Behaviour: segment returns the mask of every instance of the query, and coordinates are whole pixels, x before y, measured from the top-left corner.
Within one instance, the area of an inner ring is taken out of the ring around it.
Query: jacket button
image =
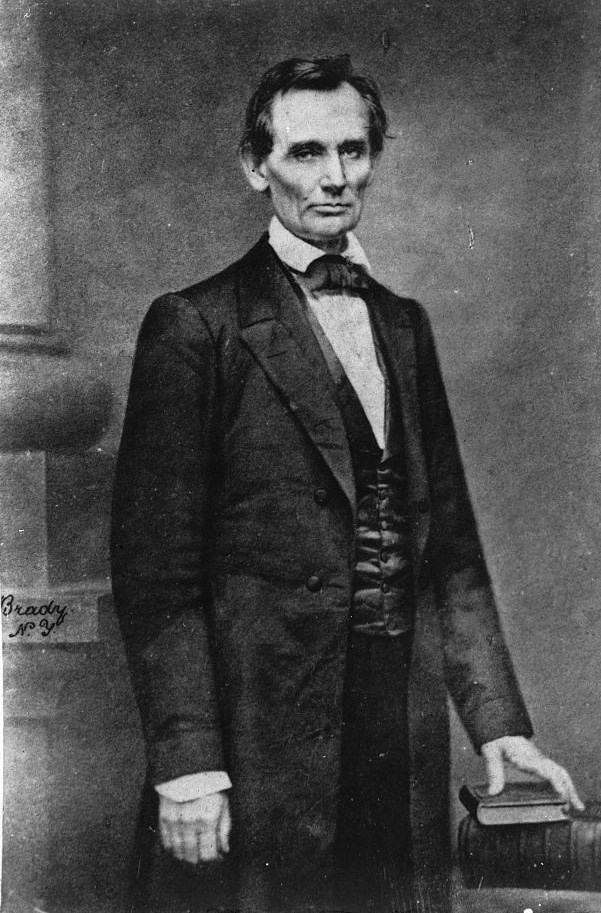
[[[322,587],[322,577],[315,575],[313,575],[308,578],[306,585],[307,589],[311,592],[318,592]]]
[[[418,509],[420,513],[424,514],[428,512],[430,507],[429,499],[424,498],[419,500],[418,505]]]
[[[314,496],[315,501],[319,505],[323,505],[327,503],[328,499],[328,492],[324,489],[320,488],[315,491]]]

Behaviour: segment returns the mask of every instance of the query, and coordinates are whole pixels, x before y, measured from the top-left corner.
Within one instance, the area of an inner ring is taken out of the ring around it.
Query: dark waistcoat
[[[380,448],[359,398],[318,321],[308,307],[306,313],[323,353],[334,382],[335,398],[340,409],[349,442],[357,493],[356,540],[351,629],[355,632],[373,636],[394,637],[407,632],[412,628],[414,612],[414,592],[409,531],[407,473],[403,448],[396,447],[393,456]],[[386,416],[392,405],[386,369],[374,334],[379,365],[386,382]]]

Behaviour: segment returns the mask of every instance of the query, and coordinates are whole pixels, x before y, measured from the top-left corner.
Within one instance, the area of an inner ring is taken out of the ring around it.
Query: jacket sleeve
[[[136,352],[114,486],[111,551],[114,596],[141,717],[147,747],[150,779],[156,784],[199,771],[220,770],[224,767],[206,598],[211,520],[211,491],[217,471],[216,440],[217,413],[216,349],[209,329],[197,309],[182,298],[170,294],[153,303],[142,326]]]
[[[467,487],[456,437],[427,316],[420,307],[416,329],[418,368],[418,385],[431,497],[431,526],[426,558],[439,610],[443,635],[445,674],[447,686],[462,721],[476,749],[486,742],[505,735],[532,736],[532,729],[503,636],[487,569]]]

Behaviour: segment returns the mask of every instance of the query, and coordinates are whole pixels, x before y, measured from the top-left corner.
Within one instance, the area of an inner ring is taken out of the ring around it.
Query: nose
[[[323,189],[327,189],[335,192],[339,192],[346,186],[347,180],[342,160],[338,153],[334,153],[326,158],[324,171],[322,176],[321,185]]]

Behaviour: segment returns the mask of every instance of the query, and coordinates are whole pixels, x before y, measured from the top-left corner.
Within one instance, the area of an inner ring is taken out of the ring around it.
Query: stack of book
[[[468,887],[523,887],[572,890],[601,891],[601,802],[587,802],[583,812],[566,811],[562,800],[547,782],[509,782],[499,796],[488,796],[487,786],[462,786],[459,797],[470,813],[460,822],[458,840],[458,857],[464,879]]]

